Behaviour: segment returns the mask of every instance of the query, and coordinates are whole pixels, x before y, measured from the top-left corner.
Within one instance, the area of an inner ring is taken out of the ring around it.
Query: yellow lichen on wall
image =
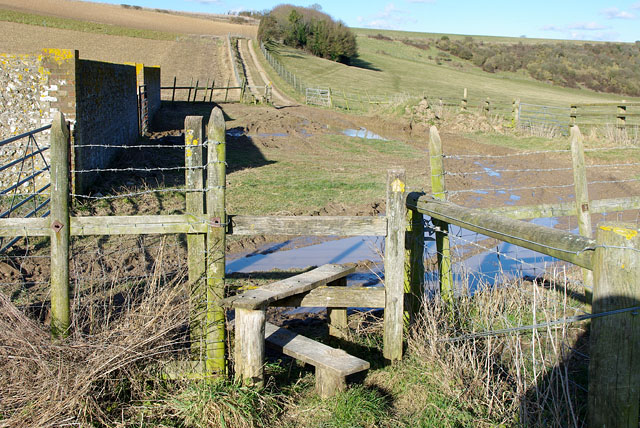
[[[53,59],[57,64],[61,65],[70,60],[75,58],[76,52],[75,50],[64,49],[52,48],[43,48],[43,53]]]

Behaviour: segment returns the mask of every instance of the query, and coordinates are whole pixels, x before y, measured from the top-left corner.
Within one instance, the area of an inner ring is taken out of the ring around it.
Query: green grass
[[[428,51],[398,41],[380,40],[368,37],[370,33],[399,36],[392,32],[364,30],[357,29],[356,33],[360,57],[353,67],[315,57],[302,51],[286,47],[279,47],[279,60],[290,70],[310,85],[330,86],[339,97],[342,91],[354,94],[366,100],[368,96],[406,93],[420,98],[424,95],[458,100],[462,98],[464,88],[468,88],[469,105],[478,105],[489,97],[494,105],[500,105],[504,109],[509,109],[514,98],[518,98],[524,103],[565,106],[576,103],[598,102],[619,100],[618,96],[581,89],[565,88],[533,80],[522,73],[487,73],[469,63],[450,56],[448,61],[439,60],[435,57],[449,56],[432,46]],[[420,34],[406,33],[414,37]],[[401,37],[408,37],[403,32]],[[429,34],[422,34],[427,39]]]
[[[176,33],[148,30],[130,28],[107,24],[77,20],[66,18],[24,13],[8,10],[0,9],[0,21],[4,21],[30,25],[62,29],[92,33],[119,36],[158,40],[174,40],[181,35]]]

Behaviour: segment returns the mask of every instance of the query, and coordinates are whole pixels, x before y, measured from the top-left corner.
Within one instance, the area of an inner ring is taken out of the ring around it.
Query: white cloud
[[[405,0],[409,3],[420,4],[432,4],[436,2],[436,0]]]
[[[186,0],[189,1],[207,5],[210,4],[221,4],[222,2],[222,0]]]
[[[362,22],[364,26],[369,28],[390,29],[401,30],[406,24],[417,23],[417,20],[411,17],[411,12],[397,8],[394,3],[387,3],[383,10],[367,17],[362,17]]]
[[[640,2],[636,2],[638,3],[634,3],[631,7],[633,9],[640,9]]]
[[[604,30],[612,27],[610,27],[599,24],[595,22],[582,22],[580,23],[574,23],[567,26],[567,28],[572,30],[593,31]]]
[[[614,31],[602,32],[590,32],[586,33],[578,31],[573,31],[569,33],[569,38],[575,40],[580,40],[603,41],[619,41],[620,37],[620,34]]]
[[[630,12],[621,10],[616,7],[613,7],[602,10],[601,13],[608,19],[635,19],[636,15]]]
[[[562,32],[566,30],[564,28],[552,25],[546,25],[542,27],[541,30],[545,31]]]

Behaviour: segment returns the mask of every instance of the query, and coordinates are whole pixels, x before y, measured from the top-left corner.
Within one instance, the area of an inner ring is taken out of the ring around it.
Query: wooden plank
[[[230,233],[234,235],[294,235],[335,236],[385,236],[387,226],[386,218],[382,217],[356,216],[294,216],[282,217],[268,216],[264,217],[248,216],[231,216]]]
[[[438,201],[423,196],[418,198],[416,205],[418,210],[430,216],[478,233],[545,254],[577,265],[592,270],[592,256],[596,241],[564,231],[537,225],[488,213],[484,210],[466,208],[448,202]]]
[[[627,312],[619,314],[596,318],[591,321],[588,399],[588,427],[638,427],[640,392],[640,318],[636,312]],[[594,266],[593,312],[595,314],[640,305],[640,235],[636,224],[604,223],[598,226],[596,234],[598,246],[595,251]]]
[[[69,275],[70,235],[69,198],[70,189],[69,182],[70,134],[63,113],[57,112],[54,117],[52,124],[50,140],[51,152],[51,191],[50,234],[51,274],[50,278],[51,288],[51,333],[54,338],[66,337],[69,333],[70,321]]]
[[[404,290],[404,268],[406,219],[405,188],[405,170],[388,170],[387,183],[387,206],[388,231],[385,243],[385,249],[384,264],[386,297],[384,315],[383,354],[386,359],[394,361],[402,359],[403,345]]]
[[[603,106],[607,106],[616,107],[620,105],[633,106],[640,106],[640,102],[601,102],[599,103],[582,103],[574,104],[571,106],[580,107],[586,107]]]
[[[578,127],[572,126],[570,132],[570,140],[571,146],[574,181],[575,197],[575,203],[580,235],[588,238],[592,238],[592,227],[589,204],[588,188],[584,154],[583,138]],[[584,291],[587,298],[586,307],[586,311],[590,312],[589,300],[593,283],[592,271],[583,268],[582,273],[583,273]]]
[[[51,236],[50,222],[50,218],[2,218],[0,221],[0,237],[15,237],[22,236],[26,237],[41,236]]]
[[[316,307],[339,308],[359,307],[364,308],[384,308],[385,302],[385,289],[382,287],[343,287],[321,286],[309,291],[272,302],[269,306],[280,307]]]
[[[345,267],[341,265],[333,264],[327,264],[320,267],[293,277],[266,285],[257,289],[251,290],[235,296],[229,297],[221,301],[220,304],[225,307],[229,307],[249,309],[258,309],[278,300],[297,294],[306,292],[318,287],[324,285],[355,272],[355,267]]]
[[[207,231],[207,244],[206,265],[207,289],[206,342],[207,372],[224,374],[226,367],[225,342],[225,311],[220,305],[220,300],[224,298],[225,278],[226,225],[227,221],[225,208],[226,170],[226,128],[223,113],[219,107],[215,107],[212,111],[208,125],[208,155],[206,207],[210,222]]]
[[[135,216],[107,216],[73,217],[71,220],[71,232],[72,236],[93,235],[169,234],[182,233],[206,233],[208,226],[207,218],[190,215],[161,215],[157,216],[137,215]]]
[[[416,210],[410,209],[407,212],[406,249],[404,275],[404,291],[407,298],[406,302],[404,318],[405,318],[405,327],[408,327],[419,311],[422,300],[424,296],[424,279],[425,275],[424,260],[425,237],[424,232],[424,216]]]
[[[190,306],[190,334],[192,355],[197,356],[203,355],[205,344],[204,326],[206,322],[205,316],[206,312],[206,267],[205,254],[206,248],[205,235],[201,233],[189,233],[187,237],[187,257],[189,284]],[[186,193],[186,210],[190,215],[204,217],[205,212],[204,201],[205,196],[204,191],[203,148],[202,144],[204,140],[203,118],[199,116],[186,116],[185,121],[185,187],[193,190]]]
[[[347,376],[370,368],[369,362],[350,355],[342,350],[333,348],[293,332],[284,328],[279,327],[267,322],[265,326],[265,337],[267,344],[283,352],[284,354],[320,368],[330,370],[341,376]]]
[[[437,260],[439,275],[439,288],[440,294],[444,301],[451,303],[453,298],[453,282],[449,232],[449,224],[438,219],[433,222],[435,232]],[[437,128],[433,125],[430,129],[429,148],[432,194],[434,199],[439,200],[446,201],[445,171],[442,144]]]
[[[526,219],[571,216],[576,216],[576,204],[572,202],[566,203],[502,207],[485,209],[486,212],[493,214],[506,216],[513,219]],[[618,212],[626,210],[635,210],[640,209],[640,197],[629,197],[627,198],[618,198],[598,200],[594,200],[590,202],[590,209],[591,213],[605,213]]]

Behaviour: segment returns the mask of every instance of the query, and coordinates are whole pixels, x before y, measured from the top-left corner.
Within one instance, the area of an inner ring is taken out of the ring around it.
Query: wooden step
[[[247,291],[239,295],[227,298],[220,301],[220,306],[247,309],[252,310],[265,308],[268,304],[297,294],[306,292],[323,285],[330,283],[355,272],[355,266],[351,267],[347,267],[336,264],[327,264],[310,271],[276,282],[261,287],[256,289]]]
[[[369,362],[350,355],[343,350],[336,349],[286,329],[267,322],[265,326],[265,339],[268,344],[287,355],[314,366],[316,370],[316,391],[322,398],[334,395],[337,391],[346,389],[346,376],[369,369]]]

